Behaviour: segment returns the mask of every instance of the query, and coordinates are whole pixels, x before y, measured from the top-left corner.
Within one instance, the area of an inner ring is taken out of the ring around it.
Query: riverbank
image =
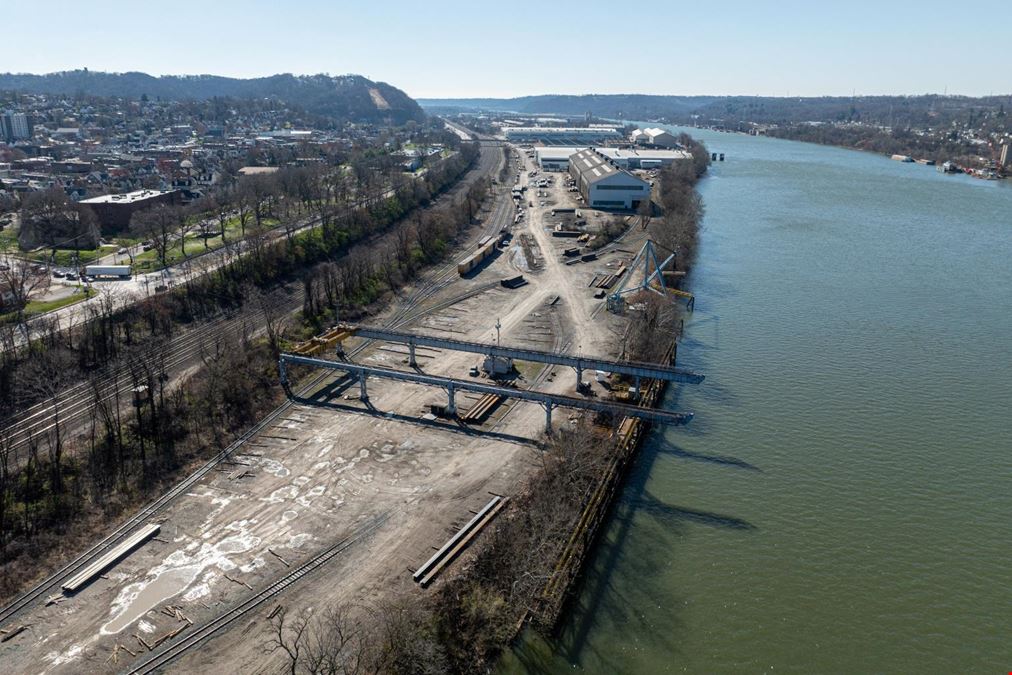
[[[555,639],[524,641],[506,672],[608,674],[618,672],[831,672],[843,665],[860,672],[996,671],[1007,661],[1009,578],[1004,549],[1012,504],[1005,491],[1008,390],[1012,279],[1008,225],[996,216],[1012,208],[1011,186],[904,165],[874,154],[770,138],[687,129],[729,159],[714,165],[699,189],[708,207],[690,287],[700,298],[679,348],[680,365],[707,373],[706,386],[669,391],[664,404],[697,413],[691,426],[650,432],[585,570],[582,583]],[[938,270],[960,270],[950,282],[940,303]]]
[[[433,649],[445,655],[448,672],[465,673],[487,672],[524,629],[553,633],[577,582],[587,554],[591,549],[644,435],[647,424],[628,418],[617,428],[607,433],[588,425],[563,430],[546,444],[541,467],[529,480],[507,514],[496,522],[476,546],[463,570],[445,582],[428,607]],[[709,166],[707,148],[686,138],[695,159],[690,165],[674,165],[662,173],[658,201],[663,213],[650,227],[650,236],[682,252],[675,269],[688,272],[695,257],[703,206],[694,187]],[[674,363],[680,316],[670,305],[654,304],[627,326],[625,358]],[[640,405],[652,407],[660,402],[665,382],[651,381],[643,384]]]

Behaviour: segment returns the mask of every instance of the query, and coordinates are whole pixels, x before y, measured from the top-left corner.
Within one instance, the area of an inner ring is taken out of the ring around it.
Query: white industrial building
[[[512,127],[503,129],[506,139],[512,141],[544,141],[549,142],[570,139],[577,142],[584,141],[588,142],[622,138],[622,133],[618,128],[610,127]]]
[[[688,152],[680,150],[660,150],[637,148],[594,148],[597,152],[603,155],[621,169],[648,169],[666,166],[678,160],[692,158]],[[537,163],[542,170],[549,171],[567,171],[569,167],[570,157],[586,148],[576,147],[546,146],[535,148]]]
[[[602,153],[592,147],[578,152],[571,157],[569,163],[569,173],[574,180],[586,204],[596,208],[623,209],[635,209],[645,200],[650,200],[651,188],[649,183],[618,167]]]
[[[634,143],[642,145],[646,145],[670,148],[676,148],[680,146],[675,136],[667,131],[659,128],[635,129],[630,136],[630,140]]]

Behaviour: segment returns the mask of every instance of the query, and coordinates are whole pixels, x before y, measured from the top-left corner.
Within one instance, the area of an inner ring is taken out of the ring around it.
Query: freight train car
[[[464,276],[476,268],[494,253],[498,240],[496,237],[486,236],[479,241],[477,250],[458,264],[458,274]]]

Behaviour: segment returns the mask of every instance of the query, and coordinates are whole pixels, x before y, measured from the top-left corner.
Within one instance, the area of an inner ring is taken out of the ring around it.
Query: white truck
[[[131,277],[131,267],[128,265],[87,265],[85,268],[85,275],[94,278],[110,278],[127,279]]]

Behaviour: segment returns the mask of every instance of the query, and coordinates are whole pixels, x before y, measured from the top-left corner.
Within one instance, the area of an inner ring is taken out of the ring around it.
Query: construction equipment
[[[291,353],[306,356],[311,356],[316,355],[332,347],[337,347],[337,351],[341,351],[340,345],[342,341],[353,335],[353,331],[350,331],[345,328],[340,326],[336,326],[321,334],[298,344],[291,349]]]

